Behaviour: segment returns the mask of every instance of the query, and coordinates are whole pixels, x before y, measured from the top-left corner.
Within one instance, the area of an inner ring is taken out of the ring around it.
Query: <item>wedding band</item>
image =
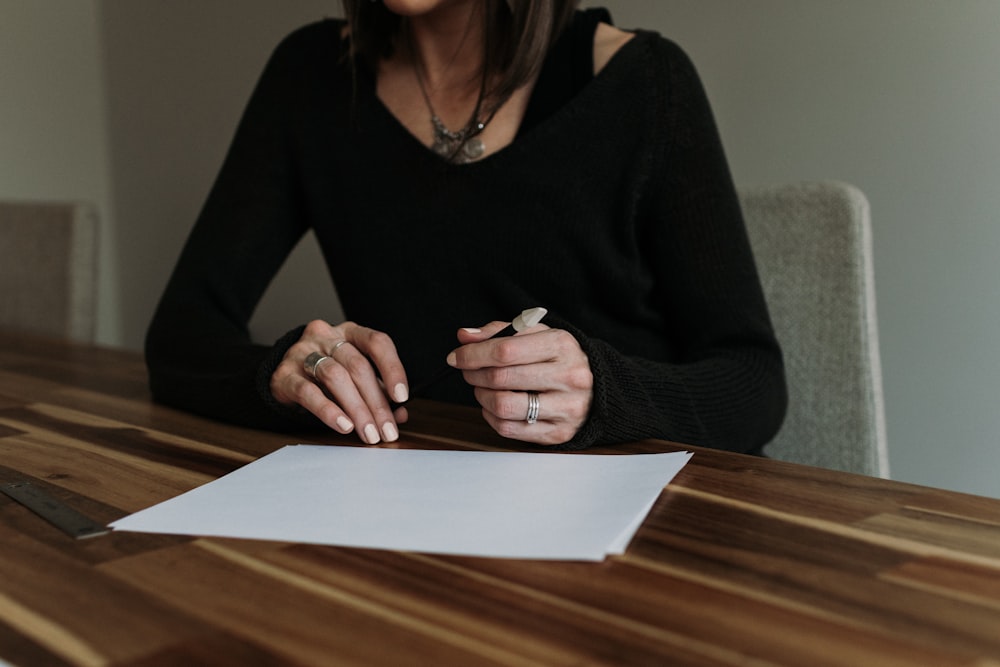
[[[537,422],[540,406],[539,394],[536,392],[527,391],[528,403],[528,407],[525,420],[529,425]]]
[[[335,352],[343,345],[347,343],[345,339],[340,340],[332,346],[329,356],[332,357]]]
[[[307,374],[316,379],[316,372],[320,363],[330,358],[330,357],[317,352],[311,352],[306,358],[304,362],[304,368]]]

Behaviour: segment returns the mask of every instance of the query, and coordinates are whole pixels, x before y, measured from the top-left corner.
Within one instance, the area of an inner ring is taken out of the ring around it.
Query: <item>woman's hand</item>
[[[270,388],[277,401],[285,405],[298,405],[309,411],[334,430],[345,434],[355,430],[366,444],[377,444],[380,440],[393,441],[398,439],[397,424],[407,421],[406,408],[391,409],[387,391],[394,402],[401,403],[408,399],[408,386],[405,373],[394,344],[387,334],[348,322],[334,326],[317,319],[307,325],[301,338],[289,349],[271,377]],[[315,378],[306,369],[306,359],[313,352],[324,358],[313,366]]]
[[[474,387],[476,399],[483,408],[484,418],[498,434],[510,438],[538,444],[560,444],[570,440],[587,419],[592,399],[593,378],[588,359],[574,336],[564,330],[538,325],[510,337],[489,338],[506,326],[505,322],[494,322],[480,329],[461,329],[457,336],[463,345],[448,355],[448,364],[461,370],[466,381]],[[538,393],[537,422],[528,423],[530,392]]]

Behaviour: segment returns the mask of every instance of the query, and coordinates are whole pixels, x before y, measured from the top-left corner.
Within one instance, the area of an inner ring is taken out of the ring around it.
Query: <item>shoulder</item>
[[[594,56],[596,69],[600,47],[604,49],[609,62],[613,58],[617,60],[619,56],[631,66],[652,66],[656,69],[666,67],[672,70],[685,70],[694,71],[694,66],[688,54],[679,44],[655,31],[642,29],[629,32],[606,26],[610,30],[604,32],[603,39],[600,31],[595,35]]]
[[[594,74],[599,73],[623,46],[635,37],[635,33],[628,32],[617,28],[607,23],[601,22],[597,24],[594,36],[593,52]]]
[[[325,19],[304,25],[292,31],[281,42],[282,46],[302,47],[319,43],[337,43],[345,39],[346,33],[346,22],[342,19]]]
[[[630,40],[610,33],[607,38],[610,45],[618,44],[617,49],[610,54],[600,78],[632,90],[634,95],[642,91],[664,101],[671,100],[675,103],[692,95],[701,95],[702,83],[693,61],[680,45],[656,32],[647,30],[637,30],[628,33]],[[597,42],[595,38],[595,70],[597,62]]]
[[[330,19],[309,24],[295,30],[282,39],[272,51],[262,75],[262,80],[272,87],[285,90],[312,86],[318,78],[341,77],[349,71],[347,41],[342,34],[344,21]]]

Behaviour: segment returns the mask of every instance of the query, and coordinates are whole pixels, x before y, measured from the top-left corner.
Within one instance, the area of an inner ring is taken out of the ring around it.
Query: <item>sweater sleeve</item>
[[[688,444],[757,454],[779,429],[787,404],[782,356],[772,328],[734,186],[709,104],[693,65],[676,45],[660,38],[651,59],[656,78],[654,148],[637,215],[639,236],[655,278],[655,299],[664,314],[673,351],[672,358],[663,362],[624,355],[607,343],[573,330],[590,361],[596,382],[590,417],[567,448],[655,437]]]
[[[306,229],[295,179],[290,117],[299,93],[302,52],[294,34],[276,49],[251,96],[222,167],[169,280],[146,335],[145,354],[154,400],[188,411],[252,427],[283,429],[318,423],[309,416],[278,405],[270,395],[269,375],[296,338],[295,330],[273,346],[252,343],[247,325],[263,292]]]

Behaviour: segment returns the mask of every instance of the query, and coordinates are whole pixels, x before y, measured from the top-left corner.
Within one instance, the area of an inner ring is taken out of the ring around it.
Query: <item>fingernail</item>
[[[379,442],[380,438],[378,431],[374,424],[368,424],[364,430],[365,438],[368,444],[376,444]]]
[[[386,422],[382,427],[382,431],[384,438],[387,442],[393,442],[397,440],[399,436],[398,431],[395,426],[395,425],[390,422]]]
[[[476,334],[481,333],[481,329],[477,328],[470,327],[468,328],[463,328],[463,332],[464,331],[471,334]]]
[[[455,353],[452,352],[447,355],[446,362],[449,366],[456,366],[457,362],[457,358]]]
[[[354,424],[350,420],[343,416],[337,417],[336,423],[344,433],[348,433],[354,428]]]
[[[394,388],[393,392],[394,398],[397,403],[402,403],[408,401],[408,391],[406,385],[402,383],[398,383]]]

